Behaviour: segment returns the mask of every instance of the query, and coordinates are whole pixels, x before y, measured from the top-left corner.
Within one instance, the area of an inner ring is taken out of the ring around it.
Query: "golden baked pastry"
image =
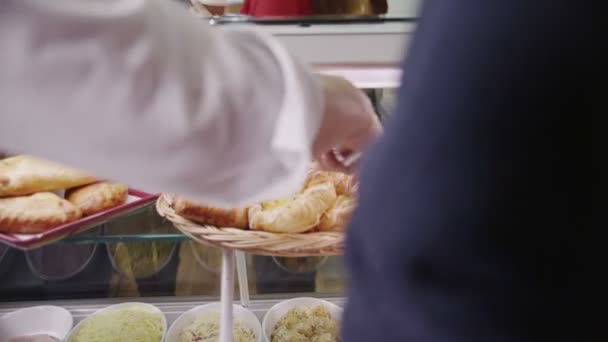
[[[227,227],[243,229],[247,229],[248,225],[248,212],[247,208],[242,208],[226,209],[203,206],[182,198],[175,198],[173,202],[173,208],[178,215],[199,223],[207,224],[219,227]]]
[[[96,179],[91,175],[81,171],[45,160],[29,156],[22,155],[0,160],[0,197],[27,195],[39,192],[52,191],[70,188],[94,182]]]
[[[68,201],[59,197],[53,193],[44,192],[28,196],[4,198],[0,198],[0,232],[11,233],[36,233],[43,232],[51,228],[79,219],[82,215],[79,209]]]
[[[357,203],[355,197],[344,195],[339,195],[333,205],[322,215],[320,222],[317,228],[320,231],[342,231],[349,222]]]
[[[252,229],[278,233],[301,233],[314,229],[319,223],[322,215],[334,202],[336,198],[336,191],[333,183],[326,181],[307,185],[303,190],[291,198],[277,201],[266,202],[253,206],[249,210],[249,224]]]
[[[70,189],[66,193],[66,199],[79,208],[83,215],[86,216],[94,214],[126,203],[128,196],[128,186],[123,184],[108,182],[101,182]]]
[[[338,196],[342,195],[353,196],[357,193],[357,186],[355,177],[351,175],[345,174],[340,172],[324,171],[314,170],[309,173],[306,181],[305,186],[306,187],[316,184],[328,182],[332,183],[336,189],[336,193]]]

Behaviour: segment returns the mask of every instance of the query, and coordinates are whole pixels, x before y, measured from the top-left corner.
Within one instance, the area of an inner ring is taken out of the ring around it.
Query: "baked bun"
[[[83,215],[86,216],[90,215],[109,209],[113,208],[126,203],[128,196],[128,185],[108,182],[101,182],[70,189],[66,193],[66,199],[79,208]]]
[[[249,210],[249,224],[251,229],[279,233],[302,233],[314,229],[319,223],[322,215],[334,202],[336,198],[336,193],[335,188],[331,182],[326,181],[309,184],[301,191],[290,199],[266,202],[253,206]]]
[[[22,155],[0,160],[0,197],[28,195],[33,193],[60,190],[66,189],[91,183],[97,180],[93,176],[79,170],[68,167],[45,160],[29,156]]]
[[[344,195],[351,196],[355,196],[357,191],[357,185],[356,180],[354,176],[338,172],[326,171],[312,170],[309,174],[305,183],[305,187],[307,187],[316,184],[324,183],[328,182],[333,184],[335,188],[337,196]]]
[[[173,203],[173,208],[178,215],[199,223],[212,225],[218,227],[229,227],[243,229],[247,229],[248,225],[248,212],[247,208],[223,209],[199,205],[191,201],[181,198],[174,198]]]
[[[317,227],[317,230],[322,231],[342,231],[349,223],[353,212],[356,206],[357,202],[355,197],[340,195],[333,204],[321,217],[320,223]]]
[[[69,202],[53,193],[44,192],[28,196],[4,198],[0,198],[0,232],[9,233],[39,233],[47,230],[79,219],[82,215],[79,209]]]
[[[328,209],[322,215],[316,230],[323,231],[342,231],[349,222],[353,211],[357,203],[356,199],[358,186],[354,176],[339,172],[311,170],[307,179],[305,186],[310,186],[314,184],[330,183],[334,185],[337,195],[336,199]]]

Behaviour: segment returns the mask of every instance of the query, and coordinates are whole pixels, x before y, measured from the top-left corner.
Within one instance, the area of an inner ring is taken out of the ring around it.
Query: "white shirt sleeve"
[[[16,153],[29,153],[94,171],[103,177],[127,182],[133,187],[152,192],[173,192],[218,205],[234,205],[280,197],[297,189],[304,177],[311,158],[311,146],[321,121],[323,97],[316,79],[306,68],[296,62],[273,39],[254,32],[226,31],[211,27],[188,14],[187,10],[168,0],[0,0],[0,150]]]

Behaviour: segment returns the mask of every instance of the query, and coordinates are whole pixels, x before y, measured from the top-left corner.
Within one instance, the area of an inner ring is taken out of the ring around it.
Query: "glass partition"
[[[175,229],[172,224],[158,215],[154,203],[80,234],[68,237],[56,243],[32,250],[23,251],[0,244],[0,303],[8,303],[51,300],[155,297],[172,297],[178,298],[197,297],[219,298],[220,287],[221,251],[216,248],[196,243]],[[342,297],[347,286],[342,257],[315,257],[289,258],[246,255],[248,291],[252,298],[284,298],[295,293],[325,297]],[[384,117],[394,105],[393,90],[389,89],[366,89],[379,116]],[[235,284],[238,299],[239,285]]]
[[[152,205],[135,213],[112,221],[84,233],[38,249],[25,252],[0,245],[0,302],[48,300],[169,296],[185,297],[194,296],[218,297],[220,288],[221,250],[193,242],[156,213]],[[326,296],[343,294],[345,284],[341,257],[286,258],[246,255],[249,292],[252,296],[295,293],[313,293]]]

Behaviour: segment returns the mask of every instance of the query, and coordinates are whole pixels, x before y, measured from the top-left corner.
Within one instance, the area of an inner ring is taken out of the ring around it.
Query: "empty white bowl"
[[[146,311],[150,313],[158,314],[161,318],[161,323],[163,330],[162,337],[160,341],[164,341],[165,336],[167,331],[167,323],[166,318],[164,314],[160,309],[153,305],[145,303],[133,302],[126,302],[128,303],[123,303],[109,306],[101,309],[92,314],[85,319],[78,323],[71,331],[69,335],[65,341],[69,342],[72,337],[77,333],[84,323],[92,319],[96,316],[102,314],[107,314],[112,312],[131,308],[135,308]]]
[[[177,318],[171,326],[166,336],[165,342],[174,342],[178,341],[179,335],[182,330],[199,316],[210,313],[220,313],[221,307],[220,303],[216,302],[196,307],[184,313]],[[262,331],[260,323],[257,317],[249,310],[239,305],[233,304],[233,318],[239,320],[246,326],[252,330],[256,338],[256,342],[262,342]]]
[[[262,327],[265,341],[269,341],[275,326],[282,317],[288,313],[288,311],[294,308],[310,308],[322,305],[328,310],[332,318],[338,321],[341,321],[342,313],[342,308],[330,302],[321,299],[308,297],[301,297],[299,298],[295,298],[283,301],[270,308],[264,317]]]
[[[62,340],[67,336],[73,325],[73,318],[69,311],[60,307],[54,306],[38,306],[18,310],[4,315],[0,319],[0,341],[7,342],[13,338],[32,335],[49,335],[57,339]]]

